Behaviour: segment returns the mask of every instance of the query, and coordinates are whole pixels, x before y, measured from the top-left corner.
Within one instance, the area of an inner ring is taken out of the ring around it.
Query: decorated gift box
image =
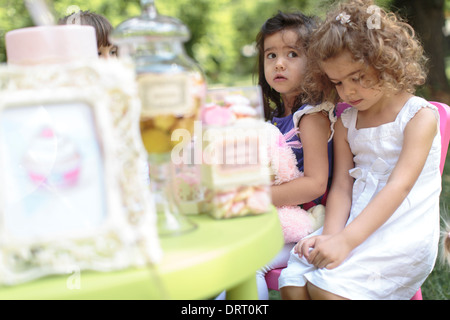
[[[271,206],[270,183],[270,175],[264,150],[264,143],[261,139],[261,134],[263,119],[262,95],[259,86],[253,87],[239,87],[209,90],[206,99],[206,103],[202,109],[201,118],[203,127],[202,144],[203,155],[202,168],[202,183],[205,188],[205,201],[208,205],[208,212],[215,218],[219,219],[261,214],[269,211]]]

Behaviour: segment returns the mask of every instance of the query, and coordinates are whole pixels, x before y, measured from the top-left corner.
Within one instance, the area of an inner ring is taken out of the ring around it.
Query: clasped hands
[[[333,235],[319,235],[304,239],[298,242],[294,248],[294,252],[300,257],[304,256],[309,263],[320,269],[324,268],[329,269],[333,269],[340,265],[347,257],[352,250],[353,249],[345,237],[341,232]]]

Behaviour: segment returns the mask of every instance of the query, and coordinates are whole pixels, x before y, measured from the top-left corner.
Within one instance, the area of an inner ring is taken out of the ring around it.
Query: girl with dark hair
[[[309,44],[310,35],[315,25],[315,19],[300,13],[286,13],[280,12],[264,23],[257,37],[257,45],[259,53],[259,84],[262,88],[265,108],[265,117],[275,125],[280,131],[296,156],[297,166],[302,175],[290,181],[271,187],[272,199],[273,204],[280,210],[289,206],[301,206],[305,211],[315,206],[325,204],[325,195],[331,175],[333,125],[336,119],[334,113],[334,105],[330,103],[316,104],[320,101],[305,101],[302,85],[308,62],[306,56],[306,51]],[[257,281],[260,299],[267,299],[268,292],[264,277],[265,273],[272,269],[285,267],[289,256],[289,252],[296,242],[285,243],[284,247],[277,257],[257,273]],[[291,223],[300,224],[300,219],[292,219]]]
[[[59,24],[62,25],[76,24],[79,25],[89,25],[95,28],[96,33],[98,52],[99,57],[102,58],[107,59],[111,57],[117,57],[118,53],[118,47],[109,42],[109,36],[113,28],[110,22],[104,16],[88,11],[79,11],[60,19]]]

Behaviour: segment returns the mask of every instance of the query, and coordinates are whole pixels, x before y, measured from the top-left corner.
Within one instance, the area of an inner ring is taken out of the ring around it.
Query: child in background
[[[282,271],[279,282],[282,299],[411,299],[432,270],[437,256],[439,239],[439,196],[441,191],[439,114],[437,108],[413,94],[415,87],[424,83],[425,79],[423,50],[409,25],[398,20],[395,15],[373,5],[373,1],[353,0],[341,4],[328,14],[324,23],[314,32],[307,54],[316,59],[309,64],[314,70],[305,78],[306,92],[323,92],[328,99],[335,102],[336,92],[342,100],[353,106],[343,113],[336,123],[334,139],[334,164],[332,185],[328,196],[323,229],[299,242],[292,251],[287,268]]]
[[[99,57],[105,59],[116,58],[118,54],[118,49],[116,45],[112,45],[109,40],[109,36],[113,28],[111,24],[104,16],[94,13],[87,11],[80,11],[62,18],[59,22],[60,25],[72,24],[83,25],[89,25],[95,28],[96,32],[98,52]]]
[[[308,209],[322,202],[331,174],[331,148],[332,130],[335,119],[333,111],[334,107],[331,103],[308,105],[301,88],[307,63],[306,56],[306,49],[309,45],[310,35],[316,23],[314,18],[308,17],[300,13],[284,13],[280,12],[265,22],[257,36],[257,45],[259,52],[259,83],[263,92],[266,119],[271,121],[286,137],[294,137],[286,139],[291,143],[296,140],[301,147],[292,148],[297,159],[297,166],[304,176],[271,188],[273,204],[278,207],[303,205],[303,209]],[[290,251],[296,243],[287,243],[277,257],[257,273],[257,282],[260,299],[268,299],[268,291],[264,276],[269,270],[286,266]],[[317,99],[311,103],[321,102]],[[298,136],[294,131],[299,131]],[[275,104],[275,108],[270,107]]]

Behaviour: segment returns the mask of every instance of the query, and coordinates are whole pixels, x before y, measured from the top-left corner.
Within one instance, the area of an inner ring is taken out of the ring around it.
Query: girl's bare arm
[[[299,128],[304,154],[304,176],[285,183],[278,186],[272,186],[271,190],[272,194],[272,201],[275,206],[290,205],[296,205],[309,202],[319,197],[325,193],[327,187],[329,166],[328,157],[328,139],[330,135],[330,122],[327,116],[321,113],[305,114],[299,124]]]

